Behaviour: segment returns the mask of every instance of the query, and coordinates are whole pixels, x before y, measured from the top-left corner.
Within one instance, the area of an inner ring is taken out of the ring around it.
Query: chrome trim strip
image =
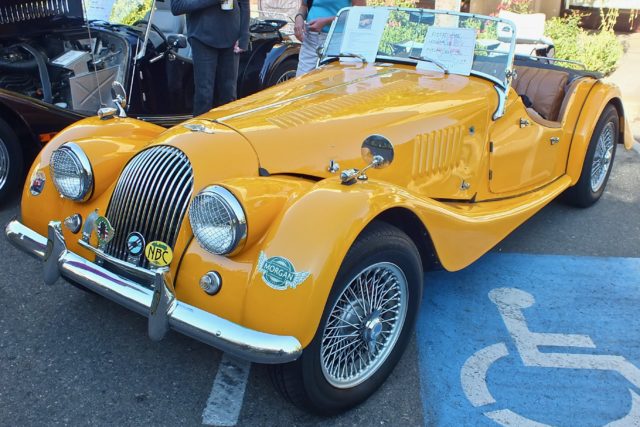
[[[47,281],[54,279],[56,273],[136,312],[149,318],[149,336],[156,341],[162,339],[169,327],[179,332],[241,358],[258,363],[285,363],[295,360],[301,355],[302,347],[300,343],[295,337],[270,334],[247,328],[177,300],[171,284],[167,279],[167,269],[156,270],[154,274],[155,291],[120,276],[68,250],[58,222],[50,222],[49,227],[49,250],[46,249],[48,239],[25,226],[16,220],[7,223],[5,233],[14,246],[45,261],[44,268]]]
[[[505,114],[506,102],[507,95],[505,90],[501,86],[495,85],[494,88],[497,92],[499,102],[497,108],[492,117],[494,121],[499,119]]]
[[[137,266],[109,255],[97,248],[82,240],[77,241],[80,246],[94,253],[99,258],[121,269],[127,273],[144,279],[151,280],[156,276],[152,271]]]

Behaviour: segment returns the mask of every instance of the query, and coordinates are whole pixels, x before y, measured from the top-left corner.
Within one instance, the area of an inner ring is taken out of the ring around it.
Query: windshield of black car
[[[341,10],[328,35],[320,62],[328,61],[336,57],[344,57],[340,60],[357,61],[359,56],[381,60],[415,64],[419,67],[455,73],[466,63],[466,75],[473,74],[485,76],[506,87],[508,82],[508,71],[512,66],[515,44],[515,29],[510,21],[488,16],[423,9],[411,9],[387,7],[354,7]]]
[[[106,21],[112,24],[129,25],[133,25],[137,22],[146,20],[148,18],[152,3],[152,0],[83,0],[86,14],[89,21]]]

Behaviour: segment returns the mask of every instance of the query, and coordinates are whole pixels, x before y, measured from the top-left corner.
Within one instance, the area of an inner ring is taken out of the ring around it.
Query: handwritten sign
[[[88,20],[98,20],[109,21],[115,1],[116,0],[85,0],[86,15]]]
[[[427,33],[421,54],[422,58],[430,58],[435,60],[447,67],[450,73],[469,76],[472,68],[473,62],[476,39],[476,34],[474,29],[466,28],[446,28],[433,26],[428,28]],[[418,61],[417,69],[428,70],[442,71],[441,68],[429,61]]]

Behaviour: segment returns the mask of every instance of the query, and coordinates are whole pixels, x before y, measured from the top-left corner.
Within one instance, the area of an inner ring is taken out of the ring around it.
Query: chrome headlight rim
[[[74,201],[81,202],[87,201],[92,195],[94,187],[93,172],[91,164],[87,156],[79,145],[73,142],[66,142],[52,152],[51,157],[49,162],[51,178],[59,194],[63,197]],[[52,160],[55,153],[60,150],[65,150],[69,152],[74,160],[75,160],[79,163],[81,170],[80,176],[81,188],[82,190],[78,196],[71,196],[64,193],[58,184],[56,177],[55,168],[53,167]]]
[[[201,247],[207,251],[215,255],[228,256],[233,256],[240,252],[244,247],[247,239],[248,231],[246,216],[241,204],[234,194],[231,191],[220,185],[210,185],[202,190],[195,196],[190,205],[189,212],[189,218],[193,234]],[[226,250],[220,251],[214,250],[201,240],[199,233],[195,230],[193,217],[194,213],[193,207],[196,200],[201,197],[213,197],[223,204],[228,211],[234,214],[234,219],[232,223],[234,234],[231,244],[227,246]]]

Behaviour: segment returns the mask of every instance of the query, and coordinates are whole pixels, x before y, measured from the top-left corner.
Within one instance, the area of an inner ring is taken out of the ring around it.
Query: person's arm
[[[306,18],[308,14],[308,10],[309,10],[307,5],[306,0],[301,0],[300,6],[295,16],[295,22],[294,31],[296,38],[303,42],[304,36],[304,27]]]
[[[171,0],[171,11],[174,16],[191,13],[208,7],[221,4],[221,0]]]
[[[335,15],[330,17],[318,18],[313,20],[308,23],[310,31],[319,32],[326,26],[331,24],[335,18]],[[366,6],[366,0],[352,0],[352,6]]]
[[[249,39],[249,32],[250,10],[250,5],[249,0],[237,0],[238,4],[240,8],[240,37],[237,44],[238,48],[235,52],[239,53],[248,49]]]

